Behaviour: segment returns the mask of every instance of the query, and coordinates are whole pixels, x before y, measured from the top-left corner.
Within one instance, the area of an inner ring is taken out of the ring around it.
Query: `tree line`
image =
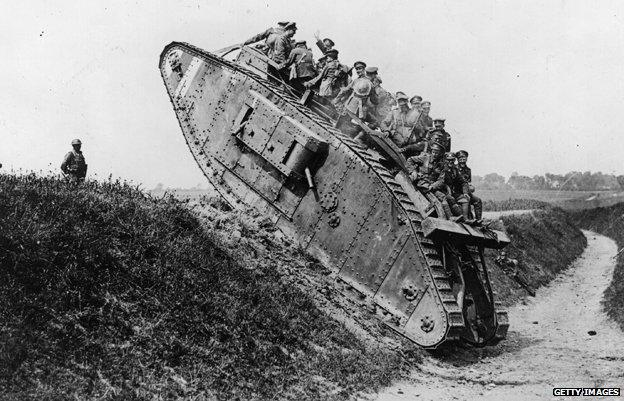
[[[491,173],[484,176],[479,176],[473,175],[472,181],[476,189],[491,190],[511,189],[518,190],[567,190],[571,191],[578,190],[592,191],[613,190],[624,190],[624,175],[617,176],[612,174],[604,174],[600,172],[593,173],[589,171],[582,172],[576,171],[572,171],[563,175],[547,173],[544,175],[524,176],[514,171],[508,179],[501,175],[496,173]]]

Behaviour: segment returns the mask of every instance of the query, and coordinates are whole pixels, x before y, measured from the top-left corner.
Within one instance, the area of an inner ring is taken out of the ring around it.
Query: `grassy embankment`
[[[505,229],[511,240],[511,244],[504,250],[508,258],[518,260],[517,268],[502,269],[494,260],[499,252],[492,250],[486,250],[486,256],[494,289],[498,292],[498,298],[506,305],[511,305],[524,297],[527,293],[523,285],[532,290],[549,283],[557,274],[568,266],[582,253],[587,244],[586,238],[577,227],[574,220],[567,212],[560,209],[541,205],[542,209],[527,214],[506,216],[501,218],[492,228]],[[501,205],[498,210],[511,210],[505,205]],[[520,209],[527,209],[528,204],[522,202]]]
[[[613,238],[617,243],[620,250],[624,247],[624,202],[610,207],[578,211],[574,215],[581,227],[594,231]],[[624,330],[624,252],[620,252],[617,257],[617,262],[610,285],[606,290],[604,294],[603,304],[608,315],[618,323],[620,327]]]
[[[266,245],[265,253],[282,252],[283,244],[254,224],[241,224],[223,241],[183,203],[171,197],[155,199],[127,185],[118,183],[90,183],[74,188],[56,179],[0,175],[0,391],[6,399],[171,399],[345,399],[360,390],[373,390],[404,374],[409,367],[419,361],[419,353],[405,345],[401,351],[371,347],[317,307],[310,295],[296,286],[285,284],[277,268],[291,260],[291,269],[319,269],[317,263],[294,251],[278,262],[248,263],[258,253],[244,239],[252,236]],[[218,228],[241,215],[212,221],[212,228]]]

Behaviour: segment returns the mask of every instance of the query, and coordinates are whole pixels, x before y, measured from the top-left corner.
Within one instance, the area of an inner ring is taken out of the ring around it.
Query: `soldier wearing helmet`
[[[457,157],[458,165],[457,167],[460,173],[469,186],[469,190],[468,194],[470,203],[474,208],[474,216],[477,224],[480,224],[482,221],[482,200],[474,194],[474,188],[471,184],[471,169],[467,165],[468,156],[468,152],[464,150],[461,150],[456,153]]]
[[[81,143],[80,139],[74,139],[71,143],[73,150],[66,154],[61,165],[61,170],[71,182],[82,182],[85,178],[87,170],[87,165],[83,154],[81,151]]]
[[[374,127],[378,124],[374,114],[374,104],[377,101],[374,95],[374,90],[372,82],[366,78],[357,78],[342,90],[336,99],[335,103],[337,106],[348,93],[348,98],[341,107],[340,116],[337,122],[336,127],[346,134],[355,137],[362,131],[362,127],[351,120],[356,117]]]

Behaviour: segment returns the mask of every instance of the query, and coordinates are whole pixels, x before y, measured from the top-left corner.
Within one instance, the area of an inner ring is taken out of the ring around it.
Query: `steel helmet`
[[[444,148],[441,144],[437,142],[433,142],[431,145],[431,150],[436,149],[441,150],[439,151],[443,151],[445,150]]]
[[[76,139],[72,140],[71,144],[72,146],[75,145],[81,145],[81,143],[80,139]]]
[[[357,79],[353,84],[353,90],[356,96],[363,97],[364,97],[368,96],[371,92],[373,87],[371,81],[368,79]]]

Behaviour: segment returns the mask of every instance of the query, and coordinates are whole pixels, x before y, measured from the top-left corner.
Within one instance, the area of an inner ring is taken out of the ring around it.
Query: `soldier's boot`
[[[474,210],[475,214],[476,224],[481,225],[483,221],[482,218],[482,202],[480,201],[474,203]]]

